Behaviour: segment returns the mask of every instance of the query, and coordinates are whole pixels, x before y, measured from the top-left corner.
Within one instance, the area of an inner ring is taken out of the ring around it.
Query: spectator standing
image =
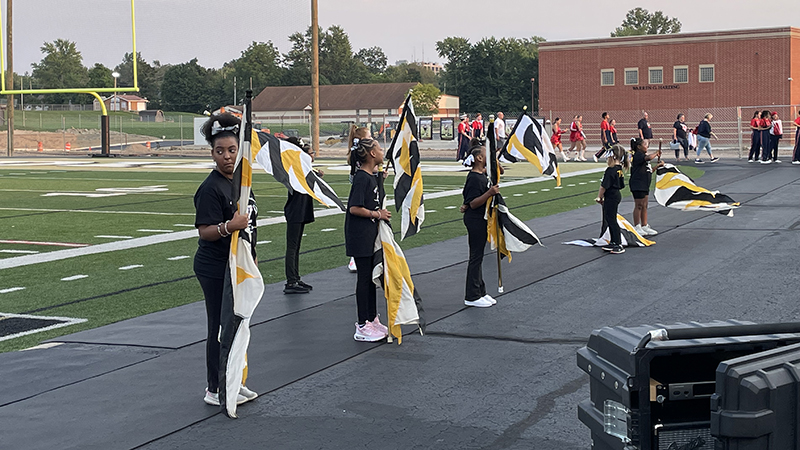
[[[713,117],[712,113],[707,113],[697,127],[697,136],[698,144],[696,152],[697,152],[695,162],[696,164],[700,164],[704,163],[700,157],[703,149],[707,152],[712,163],[718,161],[719,158],[713,156],[710,141],[712,136],[716,139],[718,138],[711,129],[710,121]]]
[[[652,130],[648,120],[649,116],[647,112],[643,112],[643,118],[639,120],[637,126],[640,139],[652,139],[653,135],[652,134]]]
[[[800,165],[800,108],[797,109],[798,116],[792,123],[796,130],[794,142],[794,148],[793,155],[792,164],[796,165]]]
[[[477,138],[482,140],[484,136],[484,126],[481,113],[478,113],[475,118],[471,123],[472,135],[473,138]]]
[[[676,121],[673,125],[673,142],[677,142],[683,149],[685,161],[688,161],[688,142],[687,127],[685,123],[685,114],[677,114]],[[676,161],[680,162],[680,148],[676,148],[675,153]]]
[[[760,159],[760,149],[761,145],[760,138],[761,131],[760,124],[760,111],[755,111],[752,118],[750,122],[750,127],[752,131],[751,142],[751,147],[748,158],[748,163],[752,163],[756,160]]]
[[[504,146],[506,139],[506,126],[504,120],[504,114],[502,111],[497,113],[497,118],[494,123],[494,129],[496,141],[496,148],[498,151]]]

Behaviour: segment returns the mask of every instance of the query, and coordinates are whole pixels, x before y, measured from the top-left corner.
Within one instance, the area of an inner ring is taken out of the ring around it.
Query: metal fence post
[[[741,106],[737,106],[737,115],[738,145],[738,155],[739,159],[742,159],[743,137],[742,134],[742,110]]]

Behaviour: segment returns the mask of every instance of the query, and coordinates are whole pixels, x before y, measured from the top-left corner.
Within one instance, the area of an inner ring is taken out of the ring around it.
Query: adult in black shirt
[[[482,275],[482,264],[487,238],[487,222],[485,218],[486,204],[491,197],[499,193],[499,187],[495,185],[491,186],[486,173],[486,147],[478,146],[472,149],[470,154],[472,158],[472,169],[468,174],[462,193],[463,197],[462,211],[464,215],[463,220],[468,232],[469,256],[466,278],[465,305],[477,307],[489,307],[496,303],[486,292],[485,284]]]
[[[626,150],[621,145],[614,145],[611,149],[612,154],[608,158],[608,166],[605,172],[595,201],[602,205],[603,221],[604,225],[603,229],[608,228],[610,235],[610,242],[602,249],[615,254],[620,254],[626,252],[621,244],[621,234],[619,225],[617,221],[618,207],[621,200],[621,194],[620,190],[624,187],[624,177],[623,168],[629,168],[629,161]]]
[[[286,232],[286,244],[285,265],[286,283],[284,289],[284,294],[302,294],[310,292],[314,287],[302,281],[299,272],[299,253],[305,224],[314,222],[313,201],[312,196],[299,192],[289,192],[287,201],[284,207],[284,213],[287,225]],[[314,156],[311,147],[295,137],[291,137],[287,140],[297,146],[310,155],[313,161]]]
[[[250,234],[255,243],[257,209],[252,191],[248,204],[248,215],[239,214],[235,199],[239,187],[232,182],[239,145],[238,135],[240,120],[231,114],[211,116],[201,129],[212,148],[211,154],[216,166],[196,191],[194,198],[196,213],[195,226],[199,232],[198,248],[194,260],[194,271],[203,291],[206,306],[207,322],[206,363],[208,384],[204,399],[207,404],[219,405],[220,345],[219,340],[222,309],[232,311],[233,305],[223,301],[224,280],[231,244],[230,235],[237,230]],[[246,388],[243,383],[236,404],[254,399],[258,395]],[[255,247],[253,247],[253,256],[255,259]]]
[[[640,138],[635,138],[631,140],[632,162],[629,186],[634,198],[635,205],[633,213],[633,220],[635,229],[641,236],[656,235],[657,231],[649,227],[647,214],[648,210],[649,190],[652,179],[652,170],[650,166],[649,161],[659,156],[661,152],[647,153],[649,146],[649,140],[645,140]]]
[[[652,139],[653,136],[651,127],[648,121],[649,114],[646,112],[643,113],[643,118],[639,120],[637,126],[640,139]]]
[[[713,117],[712,113],[707,113],[699,124],[697,130],[697,141],[698,139],[697,152],[695,163],[699,164],[704,163],[700,157],[703,149],[705,148],[712,163],[718,161],[719,158],[713,156],[710,141],[710,139],[713,135],[716,139],[716,135],[711,131],[711,126],[710,121]]]
[[[676,122],[673,125],[673,142],[679,144],[679,146],[683,148],[684,153],[684,157],[688,162],[688,142],[687,127],[685,124],[685,114],[678,114]],[[675,156],[677,161],[680,161],[680,148],[675,148]]]

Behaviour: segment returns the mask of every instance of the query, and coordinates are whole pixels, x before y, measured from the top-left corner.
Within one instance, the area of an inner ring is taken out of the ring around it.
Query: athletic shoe
[[[348,270],[352,273],[356,273],[357,271],[356,262],[355,264],[354,258],[351,257],[350,261],[348,265]]]
[[[647,225],[645,225],[640,227],[648,236],[653,236],[658,234],[658,232]]]
[[[298,280],[297,284],[302,287],[305,288],[310,291],[313,290],[313,286],[310,285],[300,280]]]
[[[701,159],[695,159],[695,164],[702,164],[705,162]]]
[[[755,161],[753,159],[749,159],[748,162],[748,163],[752,163]]]
[[[783,161],[776,159],[772,161],[776,163],[780,163]]]
[[[615,246],[611,244],[607,244],[602,247],[601,246],[602,250],[609,252],[612,251]]]
[[[713,163],[718,161],[719,159],[719,157],[714,157],[710,159],[710,163],[711,162]]]
[[[565,162],[571,161],[570,160],[570,159],[566,154],[562,153],[561,155],[564,161]]]
[[[302,286],[297,283],[293,283],[289,284],[286,284],[283,291],[285,295],[292,294],[306,294],[310,292],[310,290]]]
[[[384,333],[384,334],[388,335],[389,331],[388,327],[387,327],[380,322],[379,317],[379,313],[374,319],[374,320],[370,322],[368,321],[370,323],[372,327]]]
[[[610,252],[612,254],[621,254],[625,252],[625,248],[620,245],[616,245]]]
[[[584,157],[581,157],[580,161],[581,160],[583,162],[589,161]]]
[[[792,164],[795,165],[800,165],[800,161],[792,161]]]
[[[488,300],[492,305],[496,304],[497,302],[494,298],[487,294],[483,296],[482,299]]]
[[[770,160],[763,160],[762,159],[761,164],[770,164],[773,162]]]
[[[239,395],[245,397],[247,401],[251,401],[257,398],[259,394],[249,389],[244,385],[243,384],[240,388]]]
[[[204,403],[214,406],[220,406],[219,394],[210,392],[207,389],[204,398]],[[240,393],[237,396],[236,404],[240,405],[248,401],[248,399]]]
[[[647,234],[647,233],[643,228],[641,225],[635,225],[634,228],[635,232],[642,236],[646,236]]]
[[[593,155],[593,160],[594,162],[598,162],[598,157],[595,155]]]
[[[363,326],[359,326],[356,322],[355,327],[355,331],[354,338],[356,341],[371,342],[377,342],[387,337],[387,335],[383,332],[373,327],[370,322],[366,322]]]
[[[464,303],[467,306],[483,308],[493,306],[493,303],[492,303],[484,297],[479,298],[479,299],[472,301],[465,300]]]

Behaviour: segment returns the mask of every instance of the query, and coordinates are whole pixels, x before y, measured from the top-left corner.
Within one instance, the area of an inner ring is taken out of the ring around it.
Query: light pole
[[[534,112],[534,107],[533,109],[534,103],[534,83],[535,79],[533,78],[531,78],[531,113],[533,116]],[[537,113],[538,115],[538,110]]]
[[[119,111],[119,110],[118,106],[115,110],[114,104],[117,102],[117,91],[116,93],[117,85],[117,81],[121,74],[115,71],[111,74],[114,79],[114,94],[112,98],[111,107],[112,105],[112,111],[117,110],[115,111]]]

